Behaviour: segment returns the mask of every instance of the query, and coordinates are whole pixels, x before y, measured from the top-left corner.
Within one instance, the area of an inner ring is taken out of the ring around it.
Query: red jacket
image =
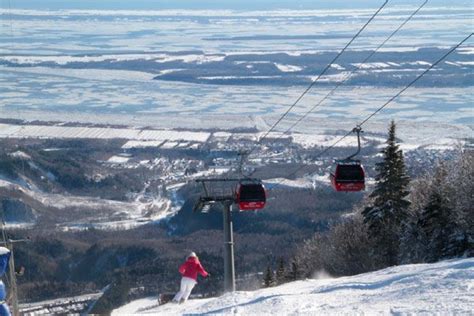
[[[209,274],[204,270],[204,269],[199,261],[199,259],[195,257],[189,257],[185,263],[184,263],[179,267],[179,271],[183,277],[187,277],[193,279],[197,281],[197,275],[198,273],[205,277]]]

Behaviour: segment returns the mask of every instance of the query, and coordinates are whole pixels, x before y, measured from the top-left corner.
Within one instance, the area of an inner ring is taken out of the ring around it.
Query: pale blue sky
[[[163,9],[224,9],[247,10],[286,9],[325,9],[348,8],[368,8],[377,7],[383,3],[383,0],[326,0],[322,1],[312,0],[256,0],[170,0],[80,0],[0,0],[2,8],[10,7],[15,8],[42,9],[152,9],[156,10]],[[473,8],[474,0],[430,0],[429,6],[461,5]],[[415,5],[422,2],[422,0],[418,1],[410,0],[391,0],[390,5],[404,5],[408,4]]]

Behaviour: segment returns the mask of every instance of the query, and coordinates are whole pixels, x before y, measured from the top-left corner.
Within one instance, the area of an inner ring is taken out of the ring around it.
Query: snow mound
[[[114,311],[111,315],[149,314],[170,315],[293,315],[388,314],[470,314],[474,309],[474,258],[445,261],[433,264],[416,264],[393,267],[378,271],[349,277],[297,281],[280,286],[251,292],[241,292],[229,293],[217,298],[191,300],[182,305],[170,304],[153,307],[157,298],[147,298],[132,302]]]

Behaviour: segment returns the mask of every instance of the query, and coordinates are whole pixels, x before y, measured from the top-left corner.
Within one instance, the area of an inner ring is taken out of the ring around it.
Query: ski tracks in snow
[[[434,264],[416,264],[391,267],[386,269],[354,276],[329,279],[296,281],[276,287],[249,292],[241,291],[226,294],[217,298],[191,300],[181,305],[168,304],[154,308],[147,309],[146,313],[165,315],[188,315],[192,314],[207,315],[319,315],[362,314],[471,314],[474,309],[474,258],[442,261]],[[114,311],[112,315],[140,314],[140,309],[156,303],[155,297],[152,304],[151,299],[143,299],[128,304]]]

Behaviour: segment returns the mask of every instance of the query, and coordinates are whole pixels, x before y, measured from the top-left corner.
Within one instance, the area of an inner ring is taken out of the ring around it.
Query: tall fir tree
[[[445,256],[444,252],[449,246],[451,236],[455,231],[450,219],[451,211],[447,199],[435,188],[430,195],[426,206],[421,215],[420,227],[427,237],[428,247],[425,260],[428,262],[435,262],[444,257]]]
[[[419,227],[426,237],[427,249],[425,260],[429,262],[435,262],[441,259],[459,256],[465,251],[467,240],[466,234],[457,223],[458,217],[454,209],[455,205],[449,197],[453,196],[451,185],[448,184],[448,172],[446,164],[439,164],[433,177],[433,181],[429,189],[430,193],[426,204],[421,213]]]
[[[293,259],[291,262],[291,264],[289,274],[288,276],[290,280],[294,281],[295,280],[299,280],[302,276],[303,272],[301,270],[300,263],[298,259],[297,258],[293,258]]]
[[[405,223],[403,224],[401,233],[399,255],[399,264],[420,263],[425,262],[427,252],[428,244],[428,239],[424,231],[420,228],[421,224],[421,216],[417,213],[413,213]]]
[[[285,269],[285,263],[283,258],[279,258],[278,263],[278,265],[276,273],[276,282],[279,286],[279,284],[283,284],[285,281],[286,274]]]
[[[267,287],[271,287],[275,285],[275,282],[274,273],[271,267],[272,266],[268,266],[266,272],[264,276],[263,283],[264,287],[269,288]]]
[[[396,126],[394,121],[392,121],[389,128],[388,138],[386,142],[387,146],[382,150],[383,160],[376,164],[376,168],[377,174],[375,178],[376,182],[375,188],[370,195],[372,203],[361,212],[364,217],[364,221],[368,226],[369,237],[377,241],[377,245],[376,254],[380,261],[380,266],[389,266],[397,264],[397,259],[399,250],[400,232],[404,221],[407,217],[410,202],[406,199],[409,193],[408,188],[409,182],[409,178],[406,172],[403,153],[396,142],[396,135],[395,137]]]

